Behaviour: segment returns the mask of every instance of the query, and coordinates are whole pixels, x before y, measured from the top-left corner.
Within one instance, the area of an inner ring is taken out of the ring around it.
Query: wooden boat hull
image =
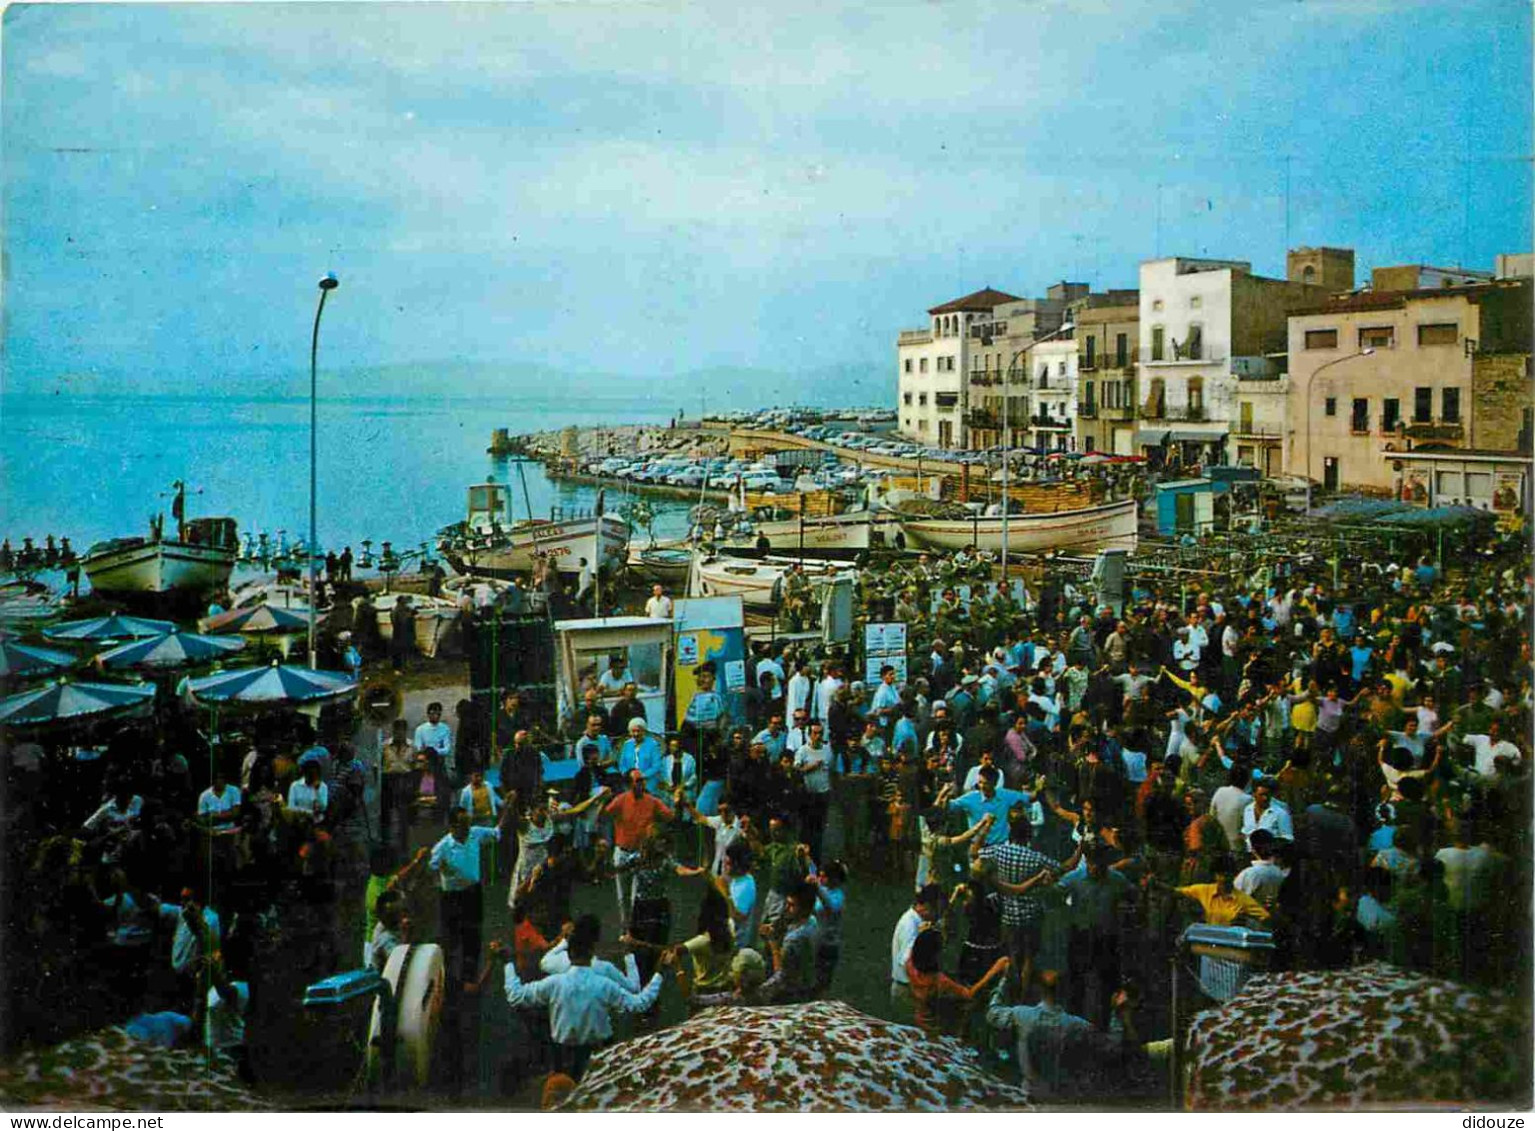
[[[198,596],[222,590],[227,584],[236,557],[235,550],[174,542],[144,542],[139,544],[94,551],[82,559],[82,568],[94,592],[105,595],[124,596],[178,593]]]
[[[440,550],[457,571],[464,574],[504,579],[532,573],[535,549],[550,554],[559,572],[578,575],[582,557],[591,562],[601,561],[610,566],[623,563],[628,543],[628,525],[616,516],[604,515],[600,519],[594,518],[560,522],[539,522],[531,527],[524,525],[495,537],[487,536],[439,544]]]
[[[437,603],[425,598],[415,597],[411,602],[414,613],[414,628],[417,651],[423,656],[434,657],[446,646],[461,615],[459,610],[450,600]],[[393,641],[393,626],[390,615],[395,603],[395,595],[385,595],[374,598],[380,637],[386,645]]]
[[[770,609],[774,607],[772,592],[775,584],[792,566],[792,562],[777,562],[738,558],[714,558],[695,562],[689,592],[695,596],[722,596],[739,595],[746,606]],[[805,572],[812,581],[824,576],[831,576],[842,571],[825,564],[806,562]]]
[[[1139,507],[1132,498],[1098,506],[1046,514],[1010,515],[1008,521],[1008,545],[1010,553],[1040,553],[1055,549],[1081,555],[1107,549],[1136,550]],[[1002,520],[1000,516],[963,520],[903,518],[900,525],[910,546],[939,550],[958,550],[974,545],[979,549],[999,554],[1002,548]]]
[[[629,547],[627,559],[629,568],[647,580],[665,585],[676,585],[686,581],[692,560],[691,551],[685,547],[649,547],[645,548]]]

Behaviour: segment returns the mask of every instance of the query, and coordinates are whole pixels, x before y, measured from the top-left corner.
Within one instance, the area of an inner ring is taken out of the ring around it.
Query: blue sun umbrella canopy
[[[78,661],[74,655],[56,650],[22,644],[8,638],[0,637],[0,680],[40,675],[73,666]]]
[[[177,628],[172,622],[120,615],[115,613],[108,616],[65,622],[44,630],[44,635],[51,639],[67,641],[91,641],[135,639],[158,636],[175,632]]]
[[[309,612],[308,608],[283,608],[263,603],[251,607],[228,611],[203,621],[200,625],[204,631],[215,633],[239,633],[252,635],[298,633],[307,632]]]
[[[59,680],[40,688],[12,695],[0,701],[0,726],[22,727],[90,721],[139,713],[147,713],[151,708],[156,691],[152,684],[130,685]]]
[[[207,636],[189,633],[174,632],[153,638],[127,643],[99,654],[94,660],[101,668],[172,667],[209,662],[223,658],[243,649],[246,643],[238,638]]]
[[[182,689],[196,701],[206,705],[271,705],[319,702],[348,695],[355,691],[358,683],[347,673],[313,670],[306,667],[274,663],[269,666],[237,669],[185,681]]]

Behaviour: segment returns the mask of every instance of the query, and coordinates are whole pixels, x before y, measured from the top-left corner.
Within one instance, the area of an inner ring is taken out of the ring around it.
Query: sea
[[[232,515],[241,531],[294,541],[308,537],[310,405],[308,398],[203,398],[167,394],[9,394],[0,401],[0,533],[18,550],[27,535],[42,547],[45,535],[67,536],[77,553],[106,538],[147,534],[151,515],[169,511],[173,482],[189,484],[187,515]],[[645,396],[570,399],[536,395],[320,399],[318,404],[317,531],[323,549],[361,551],[366,540],[377,553],[388,540],[397,552],[417,551],[445,525],[464,519],[467,487],[490,476],[513,485],[514,518],[550,516],[552,509],[589,510],[596,504],[594,488],[553,483],[536,462],[492,458],[487,452],[495,428],[519,434],[561,427],[667,423],[677,407]],[[685,534],[689,503],[654,499],[658,538]],[[625,499],[609,490],[604,507],[613,512]]]

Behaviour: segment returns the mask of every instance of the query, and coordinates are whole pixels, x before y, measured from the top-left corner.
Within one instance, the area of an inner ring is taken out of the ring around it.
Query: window
[[[1095,439],[1090,433],[1083,437],[1084,450],[1088,452],[1092,452],[1096,450]]]
[[[1121,333],[1116,335],[1116,366],[1123,368],[1128,364],[1128,345],[1127,334]]]
[[[1188,297],[1190,298],[1188,304],[1191,309],[1199,309],[1202,304],[1201,296],[1193,295]]]
[[[1458,341],[1458,323],[1447,323],[1443,324],[1420,324],[1417,329],[1419,346],[1448,345],[1455,345]]]
[[[1191,419],[1198,419],[1202,417],[1204,407],[1203,402],[1203,377],[1191,377],[1188,383],[1188,401]]]
[[[1316,270],[1314,266],[1308,264],[1303,268],[1302,277],[1303,283],[1309,285],[1314,284]]]
[[[1087,335],[1086,340],[1085,367],[1090,369],[1095,367],[1096,361],[1096,337],[1093,335]]]
[[[1152,310],[1159,312],[1163,310],[1163,301],[1160,299],[1154,299],[1152,303]]]
[[[919,394],[919,407],[925,407],[928,402],[928,396],[925,392]]]
[[[1083,411],[1090,413],[1095,412],[1095,385],[1093,381],[1085,381],[1083,388]]]
[[[1066,375],[1066,371],[1067,367],[1066,362],[1063,358],[1057,365],[1057,375],[1063,377]]]
[[[1326,397],[1324,404],[1324,414],[1328,417],[1336,417],[1337,401],[1335,397]]]
[[[913,361],[910,357],[904,360],[904,372],[910,374],[913,370]]]
[[[912,393],[908,392],[903,395],[903,402],[906,406],[910,406],[913,402],[913,397]]]
[[[924,357],[919,359],[919,372],[924,373],[928,372],[928,359]]]
[[[1202,358],[1202,326],[1198,324],[1190,324],[1188,331],[1188,336],[1186,344],[1186,356],[1192,360],[1198,360]]]
[[[1358,433],[1367,432],[1369,423],[1368,398],[1354,398],[1352,402],[1352,409],[1350,426],[1352,431]]]
[[[1390,432],[1396,429],[1400,421],[1400,401],[1396,398],[1387,398],[1383,400],[1381,426],[1383,431]]]
[[[1154,326],[1151,331],[1151,361],[1160,361],[1164,359],[1164,348],[1165,332],[1162,326]]]
[[[1368,348],[1381,349],[1394,347],[1394,326],[1360,328],[1358,335],[1358,344],[1361,349]]]
[[[1306,350],[1331,349],[1337,348],[1338,334],[1336,329],[1305,330],[1304,343]]]
[[[1413,423],[1428,423],[1432,421],[1432,387],[1415,387]]]
[[[1041,365],[1039,373],[1038,387],[1042,389],[1048,388],[1049,367],[1047,363]]]
[[[1442,392],[1442,402],[1441,421],[1445,423],[1460,423],[1460,390],[1456,388],[1444,388]]]

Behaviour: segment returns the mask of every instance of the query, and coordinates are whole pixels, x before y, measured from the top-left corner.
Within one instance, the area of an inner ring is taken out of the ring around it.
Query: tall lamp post
[[[1352,353],[1335,359],[1320,366],[1309,375],[1306,387],[1306,435],[1307,439],[1306,474],[1307,483],[1306,492],[1306,515],[1310,515],[1312,511],[1312,491],[1313,487],[1312,466],[1313,435],[1311,428],[1311,399],[1312,384],[1319,373],[1335,365],[1360,357],[1373,355],[1375,351],[1374,347],[1367,347]]]
[[[312,670],[317,668],[316,629],[317,582],[316,560],[317,548],[317,352],[320,323],[328,293],[339,286],[339,281],[333,273],[327,273],[318,283],[320,294],[313,326],[311,350],[311,412],[308,563],[308,653],[309,665]]]
[[[1029,350],[1027,346],[1014,352],[1003,375],[1002,412],[1002,490],[1003,500],[1001,538],[1002,560],[1002,579],[1005,585],[1008,579],[1010,493],[1009,495],[1010,434],[1009,387],[1019,357]]]

